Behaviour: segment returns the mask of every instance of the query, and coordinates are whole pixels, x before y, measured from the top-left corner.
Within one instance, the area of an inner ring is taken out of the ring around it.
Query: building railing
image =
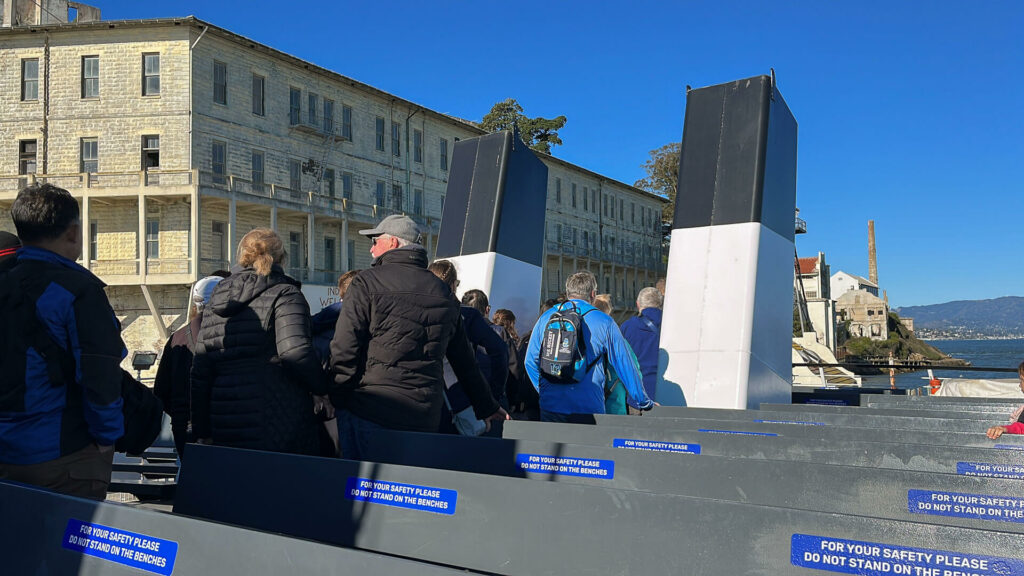
[[[345,215],[360,221],[374,223],[389,215],[404,211],[373,204],[367,204],[356,202],[349,198],[328,195],[317,192],[296,190],[287,186],[270,183],[257,182],[233,175],[218,174],[199,170],[198,180],[200,188],[209,188],[230,193],[255,196],[260,198],[286,201],[291,203],[313,208],[317,212],[341,216]],[[440,220],[426,215],[406,213],[432,234],[438,234]]]
[[[116,188],[140,188],[162,186],[191,186],[195,179],[195,170],[172,170],[151,169],[138,171],[50,174],[0,175],[0,192],[17,192],[24,187],[40,183],[47,183],[69,190],[85,188],[93,189]]]

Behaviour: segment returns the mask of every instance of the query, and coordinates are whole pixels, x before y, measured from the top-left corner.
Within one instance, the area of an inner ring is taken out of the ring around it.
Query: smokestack
[[[877,286],[878,284],[877,261],[875,238],[874,221],[869,219],[868,226],[868,231],[869,237],[868,241],[869,257],[869,280]]]

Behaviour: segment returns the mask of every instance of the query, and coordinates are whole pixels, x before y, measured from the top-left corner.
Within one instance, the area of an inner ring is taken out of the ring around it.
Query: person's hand
[[[313,395],[314,405],[314,413],[324,415],[325,420],[329,420],[335,418],[335,409],[328,396],[317,396]]]
[[[502,421],[511,420],[511,418],[507,411],[500,407],[499,406],[498,410],[491,415],[486,418],[485,419],[489,426],[491,422],[498,422]]]
[[[991,439],[995,439],[999,438],[1002,434],[1006,432],[1007,427],[999,425],[988,428],[986,433],[987,437]]]

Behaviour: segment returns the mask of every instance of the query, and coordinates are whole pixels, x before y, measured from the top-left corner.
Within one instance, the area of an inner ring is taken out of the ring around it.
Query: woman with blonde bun
[[[200,442],[240,448],[316,455],[319,451],[319,420],[315,414],[313,395],[326,395],[326,387],[312,342],[309,308],[298,281],[286,275],[280,265],[286,256],[281,239],[272,229],[258,228],[247,233],[239,243],[237,264],[230,277],[217,284],[203,317],[192,368],[192,422],[194,435]]]

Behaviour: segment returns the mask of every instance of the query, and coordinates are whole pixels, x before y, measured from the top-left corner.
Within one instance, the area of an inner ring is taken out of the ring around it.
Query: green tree
[[[650,157],[642,166],[646,173],[646,177],[635,182],[634,186],[666,198],[670,201],[663,207],[662,221],[668,223],[672,221],[677,191],[681,144],[680,142],[674,142],[665,145],[655,150],[650,151]]]
[[[480,123],[480,127],[490,132],[495,132],[503,130],[512,130],[517,126],[521,138],[530,148],[551,155],[551,147],[563,144],[556,131],[564,127],[567,119],[564,115],[551,119],[541,117],[531,118],[524,115],[522,106],[514,99],[510,98],[495,104],[487,115],[485,115]]]

